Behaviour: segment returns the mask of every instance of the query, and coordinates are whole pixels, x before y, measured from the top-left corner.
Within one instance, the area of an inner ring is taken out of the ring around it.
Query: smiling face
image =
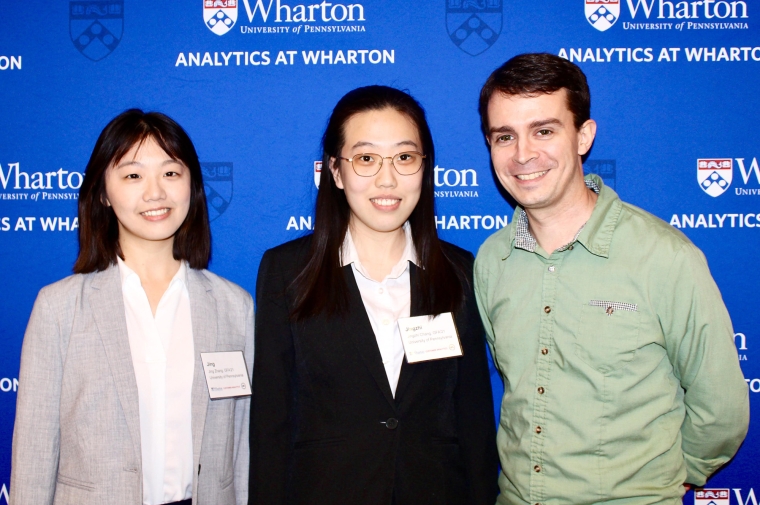
[[[392,232],[400,229],[407,220],[419,201],[422,186],[424,167],[412,175],[400,175],[393,167],[389,158],[406,151],[415,151],[424,153],[417,127],[404,115],[392,108],[356,113],[344,125],[344,144],[340,155],[351,160],[356,154],[373,153],[385,157],[379,172],[372,177],[363,177],[356,174],[350,161],[331,159],[332,172],[338,188],[343,189],[351,211],[350,225],[355,229],[360,228],[359,232]]]
[[[596,124],[593,120],[587,120],[578,130],[574,125],[572,112],[568,109],[566,91],[562,89],[552,93],[529,96],[495,94],[491,97],[488,107],[488,119],[491,126],[487,140],[491,149],[491,158],[496,173],[502,185],[523,208],[530,210],[546,209],[551,211],[562,206],[572,206],[585,190],[581,157],[590,149],[595,136]]]
[[[150,136],[141,144],[133,146],[120,161],[107,169],[105,176],[106,203],[113,208],[119,224],[119,241],[124,249],[125,242],[139,247],[141,243],[150,242],[173,241],[174,235],[184,221],[188,213],[191,197],[190,174],[189,169],[180,162],[171,158]]]

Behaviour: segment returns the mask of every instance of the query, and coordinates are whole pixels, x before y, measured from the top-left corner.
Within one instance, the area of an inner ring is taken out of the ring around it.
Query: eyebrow
[[[365,141],[359,141],[352,146],[352,148],[363,147],[367,146],[372,147],[376,147],[376,145],[371,142]],[[420,148],[419,147],[416,142],[409,140],[403,140],[403,141],[396,143],[395,146],[402,146],[407,145],[412,146],[416,148]]]
[[[554,118],[548,118],[546,119],[538,120],[531,122],[528,126],[529,129],[533,129],[538,128],[543,126],[554,125],[562,126],[561,120]],[[510,126],[505,125],[495,128],[490,128],[489,132],[490,134],[501,133],[513,133],[516,131]]]
[[[143,166],[142,164],[134,160],[126,161],[118,164],[115,168],[118,169],[133,165]],[[161,166],[164,166],[176,163],[182,165],[184,164],[179,160],[173,159],[169,159],[161,163]]]

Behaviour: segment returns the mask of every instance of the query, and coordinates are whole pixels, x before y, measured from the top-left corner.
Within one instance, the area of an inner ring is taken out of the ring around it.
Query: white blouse
[[[404,226],[406,244],[401,258],[388,275],[380,282],[373,280],[361,263],[349,229],[347,232],[341,250],[341,266],[351,264],[364,306],[373,329],[391,390],[394,398],[404,357],[404,350],[397,322],[399,318],[409,317],[411,305],[409,261],[417,265],[417,258],[408,221]]]
[[[153,316],[148,299],[138,275],[118,258],[121,277],[128,336],[139,396],[139,407],[144,505],[157,505],[191,498],[193,481],[193,455],[191,423],[191,394],[194,370],[194,351],[189,294],[186,282],[187,265],[183,262],[162,297]]]

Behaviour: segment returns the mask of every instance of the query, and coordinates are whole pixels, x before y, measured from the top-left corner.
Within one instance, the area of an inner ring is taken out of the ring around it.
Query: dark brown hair
[[[579,129],[590,117],[590,92],[585,74],[577,65],[561,57],[546,53],[527,53],[513,57],[493,72],[482,87],[479,102],[479,110],[481,121],[481,129],[488,138],[490,126],[488,120],[488,105],[493,94],[518,95],[526,96],[552,93],[562,89],[566,89],[568,108],[573,115],[575,128]]]
[[[465,287],[468,283],[464,268],[456,258],[447,256],[436,233],[434,198],[434,182],[435,150],[424,110],[416,100],[404,91],[384,86],[368,86],[352,90],[339,100],[332,113],[322,139],[323,165],[316,205],[314,230],[307,262],[293,283],[295,294],[295,306],[292,316],[298,320],[325,313],[330,315],[345,314],[348,306],[348,290],[340,262],[340,250],[348,228],[351,212],[344,191],[338,188],[329,167],[331,159],[338,160],[345,141],[345,125],[353,115],[365,112],[392,109],[404,115],[416,126],[424,153],[423,178],[420,198],[409,219],[415,248],[419,264],[417,283],[412,289],[421,294],[421,308],[425,314],[435,315],[459,309],[464,301]]]
[[[75,273],[86,273],[104,270],[116,262],[117,256],[123,258],[119,243],[118,221],[112,208],[106,205],[105,180],[106,171],[120,161],[133,146],[140,144],[150,137],[172,158],[182,163],[189,169],[191,184],[190,206],[186,218],[174,236],[173,258],[186,260],[191,268],[198,269],[206,268],[210,259],[211,245],[210,229],[200,163],[195,149],[188,135],[182,127],[166,115],[156,112],[144,112],[138,109],[129,109],[116,117],[105,127],[98,138],[86,168],[78,202],[79,232],[79,253],[73,269]]]

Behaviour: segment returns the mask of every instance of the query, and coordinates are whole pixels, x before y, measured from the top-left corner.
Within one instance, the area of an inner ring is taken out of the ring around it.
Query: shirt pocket
[[[576,341],[575,354],[585,363],[602,374],[608,374],[625,366],[632,360],[638,347],[640,318],[637,305],[631,303],[607,300],[592,300],[582,305],[578,331],[575,336]]]

